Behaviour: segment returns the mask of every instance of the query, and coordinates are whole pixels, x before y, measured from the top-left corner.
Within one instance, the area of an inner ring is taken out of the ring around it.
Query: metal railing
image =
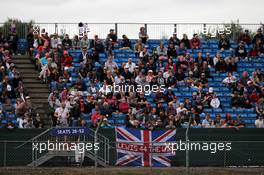
[[[68,148],[72,145],[69,145],[73,143],[76,145],[81,144],[86,146],[87,144],[94,145],[94,141],[96,133],[91,128],[89,134],[84,135],[70,136],[57,136],[51,135],[52,128],[50,128],[29,140],[25,141],[0,141],[0,155],[2,161],[0,161],[0,166],[6,166],[10,165],[9,160],[6,155],[12,154],[18,152],[25,154],[26,155],[22,156],[28,158],[25,160],[23,165],[34,166],[38,166],[46,162],[52,158],[60,156],[61,157],[69,157],[74,158],[78,153]],[[97,141],[99,149],[95,155],[94,149],[90,150],[85,150],[83,155],[89,157],[90,159],[98,161],[98,165],[105,166],[109,165],[109,151],[110,147],[109,143],[109,139],[98,133],[97,134]],[[49,148],[49,143],[53,145],[66,144],[67,148],[66,150],[61,148],[57,149],[51,150]],[[45,145],[45,149],[41,151],[40,150],[41,145]],[[15,155],[12,161],[16,160]],[[36,149],[35,145],[38,145],[38,149]],[[11,143],[15,145],[10,147]],[[14,151],[8,151],[12,149]]]
[[[180,39],[184,33],[188,35],[190,39],[195,32],[203,36],[217,37],[220,34],[224,32],[231,35],[231,39],[236,39],[238,33],[245,29],[249,30],[251,34],[254,34],[258,28],[263,28],[263,24],[253,24],[225,23],[219,24],[221,23],[84,23],[84,27],[82,28],[79,27],[78,23],[33,23],[33,31],[38,33],[42,33],[47,32],[50,34],[56,33],[60,35],[69,34],[71,38],[75,35],[79,35],[80,32],[88,31],[88,38],[92,38],[96,35],[103,39],[106,37],[110,29],[114,29],[117,33],[119,39],[122,38],[122,35],[125,34],[131,39],[138,39],[139,27],[145,27],[150,39],[168,39],[174,32],[178,34]],[[22,38],[26,38],[28,31],[31,26],[24,23],[19,25],[21,26],[17,26],[18,35]],[[0,23],[0,30],[5,34],[3,35],[8,35],[10,25],[3,25],[3,23]]]

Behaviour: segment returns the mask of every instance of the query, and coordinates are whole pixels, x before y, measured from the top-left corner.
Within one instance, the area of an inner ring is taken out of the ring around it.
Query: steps
[[[46,149],[40,152],[36,148],[32,153],[32,162],[26,166],[35,167],[40,166],[46,163],[52,164],[52,159],[61,157],[68,158],[66,163],[74,164],[76,163],[75,159],[68,159],[71,158],[75,158],[77,155],[86,157],[93,161],[97,160],[98,166],[102,166],[105,167],[109,166],[109,161],[110,163],[109,156],[111,146],[109,139],[103,135],[98,133],[95,140],[95,130],[90,129],[88,133],[78,135],[78,142],[75,137],[67,137],[67,142],[65,142],[65,136],[63,135],[59,136],[51,134],[55,128],[49,128],[43,132],[18,146],[17,148],[20,148],[24,146],[28,143],[34,144],[35,145],[41,143],[48,143],[46,142],[52,143],[57,146],[52,149]],[[84,154],[80,155],[77,150],[78,146],[75,148],[69,145],[74,144],[82,143],[83,144],[92,143],[96,140],[100,149],[96,151],[93,149],[85,149],[82,153]]]
[[[48,105],[47,99],[50,91],[48,85],[41,82],[41,80],[36,80],[37,76],[38,77],[39,73],[35,68],[34,64],[32,64],[31,59],[29,56],[23,55],[25,56],[16,56],[13,58],[13,62],[14,62],[17,68],[17,69],[20,73],[25,87],[31,98],[31,101],[33,105],[33,108],[37,110],[35,111],[40,114],[44,121],[45,127],[49,127],[51,125],[51,121],[50,118],[47,113]]]

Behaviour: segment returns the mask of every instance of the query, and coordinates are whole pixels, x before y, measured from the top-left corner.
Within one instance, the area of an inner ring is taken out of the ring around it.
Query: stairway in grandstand
[[[86,134],[75,136],[54,136],[52,133],[54,128],[50,128],[45,131],[31,139],[18,146],[17,148],[20,148],[24,146],[28,143],[31,143],[31,145],[42,144],[47,143],[45,144],[51,143],[58,146],[54,146],[53,150],[46,149],[41,152],[37,149],[33,149],[32,154],[32,161],[26,166],[33,166],[50,165],[54,166],[59,159],[60,163],[67,163],[73,166],[76,162],[76,159],[83,157],[83,161],[88,161],[84,158],[88,158],[93,164],[96,159],[98,166],[102,166],[105,167],[109,165],[109,155],[111,146],[110,144],[110,140],[101,134],[97,133],[97,141],[99,149],[96,151],[93,149],[87,150],[87,145],[88,144],[93,144],[95,140],[95,130],[90,129],[88,134]],[[86,145],[82,147],[82,145],[75,148],[80,149],[86,149],[81,155],[77,150],[64,149],[68,146],[73,148],[71,144],[82,144]],[[63,158],[67,158],[65,162],[63,162]],[[47,147],[51,148],[50,146]]]
[[[44,121],[44,127],[49,127],[50,123],[51,123],[49,118],[47,114],[47,108],[48,104],[47,100],[49,93],[49,88],[47,84],[42,84],[40,80],[36,80],[36,76],[37,77],[39,73],[38,72],[35,68],[31,61],[31,57],[25,55],[23,56],[14,56],[13,60],[17,68],[21,75],[23,82],[24,85],[31,98],[31,101],[36,112],[40,114],[40,115]]]

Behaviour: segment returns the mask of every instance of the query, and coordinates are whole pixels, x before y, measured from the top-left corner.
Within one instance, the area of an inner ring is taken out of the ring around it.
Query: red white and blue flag
[[[143,130],[117,127],[115,128],[116,138],[117,158],[116,165],[121,166],[138,166],[151,167],[149,166],[156,167],[167,167],[171,166],[171,159],[174,154],[171,150],[167,145],[172,142],[176,142],[176,130],[156,130],[158,131]]]

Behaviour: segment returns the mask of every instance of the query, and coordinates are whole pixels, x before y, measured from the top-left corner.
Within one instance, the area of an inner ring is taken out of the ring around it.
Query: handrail
[[[22,144],[16,147],[15,149],[17,149],[21,147],[30,142],[31,142],[37,138],[45,134],[51,130],[53,128],[50,128],[48,129],[36,136],[28,140]]]

